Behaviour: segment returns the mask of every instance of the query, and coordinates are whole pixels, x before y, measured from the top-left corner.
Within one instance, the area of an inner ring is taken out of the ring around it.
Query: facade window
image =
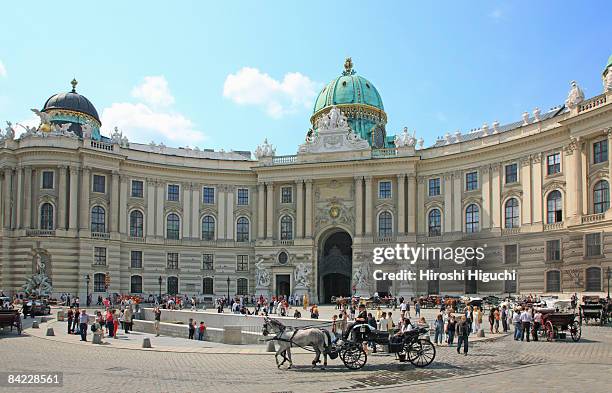
[[[237,191],[237,205],[248,205],[249,203],[249,192],[247,188],[239,188]]]
[[[547,174],[550,175],[556,174],[561,172],[561,158],[560,153],[553,153],[555,154],[548,155],[547,158]]]
[[[561,285],[560,284],[560,271],[558,270],[551,270],[546,272],[546,292],[560,292]]]
[[[94,174],[93,177],[93,192],[100,193],[105,193],[105,183],[106,177],[103,175],[98,175]]]
[[[214,255],[212,254],[203,254],[202,259],[202,269],[205,270],[213,270],[214,264]]]
[[[466,226],[466,232],[469,233],[479,232],[479,207],[475,204],[470,204],[466,209],[466,214],[465,218]]]
[[[379,214],[378,221],[378,233],[379,237],[392,237],[392,215],[389,211],[384,211]]]
[[[139,294],[143,292],[142,287],[142,276],[138,275],[133,275],[135,276],[131,276],[130,285],[130,292],[133,293],[137,293]]]
[[[440,178],[436,178],[432,179],[429,179],[428,186],[428,195],[431,197],[435,196],[439,196],[441,194],[440,183]]]
[[[281,190],[281,203],[292,203],[292,187],[282,187]]]
[[[585,282],[586,282],[585,290],[591,292],[597,292],[601,291],[601,287],[602,279],[601,281],[602,272],[600,267],[590,267],[586,269],[586,278]]]
[[[95,273],[94,276],[94,292],[104,292],[106,291],[105,280],[105,276],[107,276],[103,273]]]
[[[213,278],[209,277],[205,277],[204,279],[203,277],[202,290],[202,294],[207,295],[212,295],[214,292],[214,285]]]
[[[40,214],[40,229],[45,230],[54,230],[54,209],[52,203],[45,203],[41,205]]]
[[[478,173],[476,172],[468,172],[470,173],[466,173],[466,191],[470,191],[479,189],[478,188]]]
[[[281,225],[280,239],[283,240],[292,240],[293,238],[293,221],[292,217],[286,215],[281,218],[280,227]]]
[[[42,188],[45,189],[53,189],[54,187],[54,172],[52,171],[43,171],[42,174]]]
[[[606,180],[602,180],[597,182],[594,188],[593,193],[594,213],[602,213],[609,209],[610,204],[609,191],[609,184]]]
[[[106,232],[105,221],[105,209],[100,206],[93,206],[91,213],[91,232],[98,232],[102,233]]]
[[[103,266],[107,265],[107,251],[105,247],[94,247],[94,265]]]
[[[504,245],[504,263],[507,264],[516,264],[518,261],[518,246],[519,245],[515,244]]]
[[[391,198],[392,194],[392,185],[391,181],[383,181],[379,182],[379,199],[387,199]]]
[[[283,265],[287,263],[288,261],[288,257],[287,253],[283,251],[284,252],[279,253],[278,258],[278,263]]]
[[[130,264],[131,268],[138,269],[142,268],[143,255],[142,251],[132,250],[130,253]]]
[[[144,236],[143,225],[143,213],[138,210],[133,210],[130,214],[130,236],[133,237],[141,238]]]
[[[171,269],[176,270],[179,268],[179,254],[177,253],[171,252],[173,253],[167,253],[167,269]]]
[[[168,215],[167,220],[167,233],[166,238],[169,239],[174,240],[178,240],[180,237],[180,219],[178,215],[174,213],[172,213]]]
[[[132,180],[131,185],[131,197],[136,198],[143,198],[144,194],[144,185],[143,181],[139,180]]]
[[[510,164],[505,166],[505,184],[509,184],[514,183],[518,181],[518,168],[516,163],[512,164]]]
[[[249,240],[249,222],[247,218],[245,217],[241,217],[237,219],[236,228],[236,241],[241,242],[248,242]]]
[[[237,281],[237,295],[248,295],[248,279],[244,278],[238,278]]]
[[[513,228],[517,228],[520,226],[519,217],[519,204],[517,198],[511,198],[506,201],[505,206],[505,228],[509,229]]]
[[[178,294],[179,290],[179,285],[178,278],[174,276],[170,276],[167,280],[167,291],[169,295],[174,295]]]
[[[553,190],[547,197],[547,223],[550,224],[564,221],[563,220],[563,214],[562,199],[561,192],[557,190]]]
[[[517,291],[517,284],[516,280],[505,280],[504,283],[504,292],[509,294],[518,292]]]
[[[203,203],[206,204],[214,204],[215,202],[215,188],[213,187],[203,187],[203,194],[202,192],[203,198]]]
[[[428,230],[429,236],[441,236],[441,213],[439,209],[432,209],[428,215]]]
[[[594,256],[598,256],[602,254],[601,249],[601,233],[590,233],[585,235],[586,251],[586,256],[589,257]]]
[[[180,189],[179,185],[175,184],[169,184],[167,187],[167,200],[170,201],[179,201],[180,197]]]
[[[561,259],[561,241],[558,239],[554,240],[548,240],[546,243],[546,261],[560,261]]]
[[[593,143],[593,160],[594,164],[605,162],[608,160],[608,140],[606,139],[601,141]]]
[[[249,267],[249,259],[248,255],[237,255],[237,259],[236,270],[238,272],[243,272],[248,271]]]
[[[210,241],[215,239],[215,221],[214,217],[210,215],[207,215],[202,218],[202,240],[205,240]]]

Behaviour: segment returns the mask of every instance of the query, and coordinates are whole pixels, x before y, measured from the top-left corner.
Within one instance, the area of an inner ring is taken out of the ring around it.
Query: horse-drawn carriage
[[[562,312],[558,312],[553,309],[537,309],[542,315],[542,324],[543,332],[548,342],[549,341],[553,341],[557,339],[564,339],[566,336],[566,332],[569,330],[572,340],[575,342],[579,341],[581,337],[581,322],[578,316],[574,313]]]
[[[424,339],[419,336],[429,333],[427,328],[420,328],[401,334],[395,335],[389,338],[389,333],[385,331],[379,331],[365,323],[356,323],[349,327],[340,339],[334,343],[329,332],[320,326],[313,327],[289,328],[277,320],[264,318],[263,335],[275,334],[270,340],[278,342],[279,348],[276,352],[276,361],[279,368],[288,360],[290,369],[293,365],[290,350],[293,346],[305,349],[311,348],[317,354],[311,365],[315,367],[320,361],[320,354],[324,355],[324,367],[327,366],[327,356],[333,359],[340,358],[346,367],[352,370],[357,370],[363,367],[367,362],[367,353],[363,344],[367,340],[380,345],[387,346],[389,353],[394,353],[397,360],[401,362],[409,361],[416,367],[426,367],[434,360],[436,353],[435,347],[429,339]],[[280,354],[283,358],[282,362],[277,361]]]
[[[0,327],[2,328],[10,326],[12,332],[13,327],[17,328],[17,333],[20,335],[22,331],[22,325],[20,311],[15,309],[9,309],[5,310],[0,310]]]
[[[582,296],[583,304],[580,305],[580,314],[582,319],[588,324],[592,320],[593,320],[603,326],[606,322],[608,318],[608,313],[610,308],[608,302],[604,299],[602,299],[598,296]]]

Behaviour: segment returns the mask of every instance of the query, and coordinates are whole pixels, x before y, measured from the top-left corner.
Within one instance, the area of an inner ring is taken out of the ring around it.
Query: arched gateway
[[[352,238],[346,231],[339,229],[334,229],[321,236],[318,247],[318,298],[321,303],[329,303],[332,296],[351,296],[352,258]]]

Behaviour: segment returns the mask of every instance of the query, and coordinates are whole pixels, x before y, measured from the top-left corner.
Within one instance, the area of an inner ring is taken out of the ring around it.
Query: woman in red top
[[[105,317],[107,330],[108,332],[109,337],[114,337],[114,332],[115,332],[113,320],[113,314],[111,310],[107,309]]]

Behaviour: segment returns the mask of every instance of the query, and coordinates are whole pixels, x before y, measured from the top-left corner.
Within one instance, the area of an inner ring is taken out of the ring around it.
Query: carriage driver
[[[361,324],[367,324],[367,318],[368,320],[366,308],[364,304],[359,304],[358,309],[359,312],[357,318],[356,316],[355,321],[347,326],[346,333],[345,337],[348,337],[351,333],[354,326]],[[354,338],[356,342],[363,342],[367,349],[367,343],[366,339],[360,331],[360,329],[355,330],[355,336]]]

